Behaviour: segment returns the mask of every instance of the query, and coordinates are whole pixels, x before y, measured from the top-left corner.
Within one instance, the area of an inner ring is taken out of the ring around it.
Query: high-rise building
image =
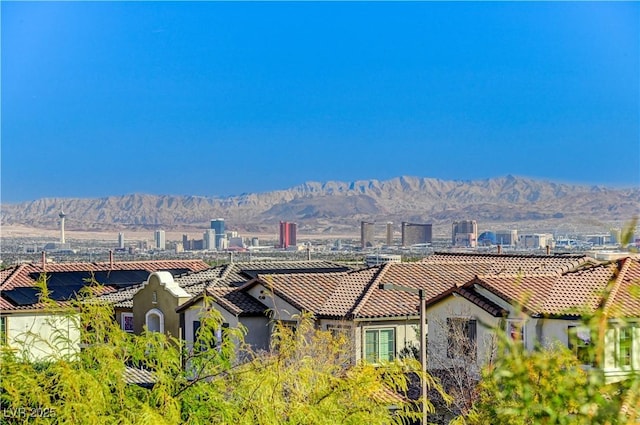
[[[393,243],[393,223],[391,222],[387,222],[386,225],[386,241],[385,241],[387,246],[391,246]]]
[[[402,246],[406,247],[419,244],[428,244],[432,243],[432,224],[422,224],[416,223],[402,222]]]
[[[518,233],[516,229],[512,230],[501,230],[495,232],[495,243],[502,246],[515,246],[518,242]]]
[[[122,250],[125,248],[125,244],[124,233],[120,232],[118,234],[118,249]]]
[[[210,224],[210,228],[215,231],[215,249],[222,249],[222,241],[225,237],[225,223],[224,218],[220,218],[216,219],[212,219]]]
[[[203,249],[208,250],[215,250],[216,248],[216,234],[215,230],[211,229],[208,229],[204,232],[203,237]]]
[[[280,221],[280,248],[286,249],[290,246],[297,246],[297,224],[284,221],[286,222]]]
[[[454,222],[452,226],[452,246],[477,247],[477,222],[474,220],[463,220]]]
[[[154,246],[156,249],[163,250],[166,248],[165,231],[163,230],[156,230],[154,234]]]
[[[375,222],[369,222],[361,221],[361,248],[364,249],[374,246],[374,236]]]

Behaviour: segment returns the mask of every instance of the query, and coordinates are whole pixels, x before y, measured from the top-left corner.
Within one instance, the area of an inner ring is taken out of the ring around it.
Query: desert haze
[[[14,235],[34,229],[56,229],[59,221],[58,214],[62,206],[67,215],[66,226],[69,231],[86,232],[143,232],[158,228],[178,232],[195,232],[207,227],[211,218],[224,217],[229,229],[260,234],[273,234],[279,220],[298,222],[300,234],[319,235],[358,235],[360,221],[425,222],[448,229],[445,224],[458,219],[475,219],[482,225],[497,225],[552,229],[558,226],[570,226],[606,230],[608,226],[626,222],[640,213],[640,189],[566,184],[512,176],[474,181],[454,181],[404,176],[385,181],[365,180],[350,182],[309,182],[286,190],[221,197],[133,194],[91,199],[69,198],[46,198],[14,204],[2,204],[1,223],[6,237],[8,229]]]

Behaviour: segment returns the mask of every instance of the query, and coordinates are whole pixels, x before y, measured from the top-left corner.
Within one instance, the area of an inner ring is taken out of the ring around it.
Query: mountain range
[[[240,231],[276,233],[279,220],[298,222],[299,233],[320,234],[346,233],[358,235],[360,221],[433,223],[449,230],[451,221],[462,219],[474,219],[481,223],[501,224],[504,229],[514,225],[536,228],[553,228],[561,225],[600,228],[626,222],[640,213],[640,188],[616,188],[558,183],[508,175],[504,177],[472,181],[451,181],[428,178],[403,176],[384,181],[377,180],[310,182],[288,189],[262,193],[248,193],[237,196],[221,197],[133,194],[100,198],[46,198],[14,204],[2,204],[0,223],[4,225],[18,224],[36,228],[54,228],[58,226],[60,209],[64,208],[67,229],[105,231],[135,229],[194,230],[208,228],[209,219],[224,217],[228,228]]]

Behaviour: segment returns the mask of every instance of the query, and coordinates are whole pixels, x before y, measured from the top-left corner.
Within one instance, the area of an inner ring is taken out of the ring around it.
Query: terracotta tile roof
[[[608,313],[620,317],[640,317],[640,258],[629,258],[622,260],[620,270],[614,286],[612,289],[610,300],[606,306]]]
[[[345,317],[352,313],[353,309],[358,305],[358,301],[363,297],[365,292],[370,286],[375,279],[376,275],[380,272],[381,267],[373,267],[368,269],[344,274],[342,277],[339,285],[337,285],[318,311],[320,315],[331,317]]]
[[[213,288],[207,290],[207,293],[220,305],[228,311],[233,314],[241,316],[254,315],[263,315],[268,308],[263,304],[254,298],[237,288]]]
[[[389,283],[424,290],[427,300],[435,302],[454,291],[497,317],[506,312],[499,306],[475,290],[473,284],[479,284],[511,304],[524,301],[524,309],[533,314],[558,315],[574,314],[570,310],[583,305],[590,309],[595,308],[601,300],[596,297],[613,275],[614,265],[594,265],[594,261],[585,256],[520,256],[472,255],[456,254],[432,256],[430,261],[423,261],[416,263],[392,263],[349,273],[260,275],[259,279],[272,286],[275,293],[296,307],[323,317],[370,318],[416,316],[418,301],[417,294],[399,291],[380,290],[379,283]],[[625,311],[638,315],[638,298],[624,297]],[[635,260],[624,283],[633,280],[632,273],[640,273],[639,260]]]
[[[510,303],[522,305],[528,313],[553,316],[575,316],[594,311],[606,302],[603,297],[607,289],[611,287],[611,294],[606,305],[611,311],[610,317],[640,317],[640,292],[637,288],[640,283],[640,259],[625,258],[614,262],[587,267],[560,275],[492,276],[478,277],[464,286],[469,288],[477,284]]]
[[[579,268],[585,265],[589,265],[598,264],[595,260],[585,255],[539,255],[517,254],[487,254],[465,253],[436,253],[421,260],[422,263],[439,264],[483,263],[492,265],[485,270],[484,274],[496,274],[500,273],[513,274],[517,273],[526,274],[542,274],[555,273],[559,274]]]
[[[79,289],[78,282],[82,285],[84,273],[88,274],[99,273],[108,273],[116,271],[138,271],[144,274],[164,270],[169,270],[174,272],[187,271],[199,271],[209,268],[208,264],[200,260],[150,260],[146,261],[110,262],[76,263],[47,263],[43,267],[42,263],[23,264],[4,270],[0,277],[0,289],[1,293],[0,300],[0,307],[2,311],[13,311],[38,310],[46,307],[40,302],[23,302],[19,304],[11,301],[11,291],[32,291],[28,288],[35,288],[37,279],[45,272],[49,277],[55,276],[59,278],[57,284],[49,288],[54,295],[56,290],[64,292],[65,285],[71,283],[64,283],[73,281],[73,286]],[[108,285],[94,287],[93,291],[94,295],[108,299],[108,294],[114,293],[113,301],[119,301],[127,299],[130,291],[119,290],[116,284],[106,284]],[[60,306],[67,306],[71,303],[61,300],[56,303]]]
[[[270,261],[265,262],[233,263],[185,274],[175,279],[176,283],[187,292],[193,296],[197,296],[208,290],[219,288],[239,287],[245,284],[254,277],[262,270],[270,273],[279,274],[290,272],[295,273],[303,273],[318,274],[338,270],[349,270],[346,266],[331,262],[323,261]],[[114,303],[114,307],[127,308],[133,308],[133,297],[143,285],[137,285],[117,291],[100,298]]]
[[[495,317],[502,317],[507,315],[507,311],[490,300],[478,293],[472,288],[459,287],[461,288],[455,288],[454,292],[475,304],[489,313]]]
[[[124,381],[128,384],[139,385],[143,387],[151,387],[155,384],[156,380],[153,372],[148,370],[133,367],[129,366],[126,366],[123,372]]]
[[[264,315],[268,308],[263,304],[243,291],[241,288],[229,287],[224,288],[220,287],[216,287],[207,289],[202,293],[176,308],[176,312],[181,312],[196,304],[206,296],[210,297],[218,304],[234,315],[241,316]]]
[[[307,273],[258,275],[258,282],[269,288],[278,296],[300,310],[318,313],[332,294],[334,289],[339,285],[345,272],[336,272],[334,273]],[[244,290],[249,287],[243,287]]]
[[[416,314],[416,307],[419,303],[418,296],[412,293],[397,291],[382,290],[378,288],[378,283],[391,283],[417,289],[424,289],[427,300],[433,298],[455,286],[465,284],[477,274],[485,272],[492,265],[488,263],[438,263],[416,262],[418,263],[391,263],[384,265],[382,270],[375,283],[371,285],[362,300],[353,312],[355,317],[369,318],[382,317],[396,317]]]

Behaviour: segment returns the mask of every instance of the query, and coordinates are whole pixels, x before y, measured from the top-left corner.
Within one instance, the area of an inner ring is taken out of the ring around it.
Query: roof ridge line
[[[607,295],[607,299],[602,301],[604,301],[603,310],[605,317],[607,317],[609,311],[612,307],[613,302],[621,286],[622,281],[624,276],[630,267],[630,257],[627,257],[622,260],[622,265],[618,271],[617,275],[615,279],[612,283],[611,289]]]
[[[391,263],[385,263],[380,269],[362,293],[360,297],[356,301],[355,305],[347,314],[347,316],[355,317],[359,312],[368,299],[370,298],[371,294],[376,287],[378,282],[382,279],[382,277],[391,266]]]
[[[24,267],[25,269],[26,264],[22,263],[24,264],[19,264],[7,278],[8,279],[5,279],[2,286],[8,286],[12,281],[18,273],[18,271],[23,269]]]

